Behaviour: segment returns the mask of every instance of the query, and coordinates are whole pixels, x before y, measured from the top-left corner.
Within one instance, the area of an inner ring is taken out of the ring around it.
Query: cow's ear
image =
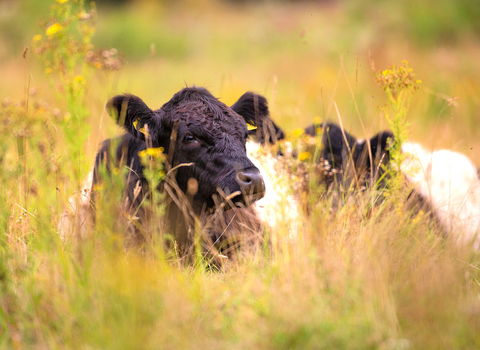
[[[269,111],[267,99],[263,96],[252,92],[245,92],[233,106],[230,108],[245,119],[250,135],[255,135],[261,143],[268,142],[274,143],[277,140],[285,138],[283,130],[274,123],[272,119],[269,118]]]
[[[389,147],[393,140],[393,134],[389,131],[382,131],[376,135],[371,138],[368,142],[364,141],[357,144],[354,154],[358,155],[354,159],[357,165],[363,165],[367,167],[367,168],[371,168],[372,163],[371,162],[370,153],[371,152],[374,167],[378,169],[379,161],[383,164],[387,164],[389,160]],[[369,152],[368,144],[370,147],[370,152]],[[375,169],[372,170],[376,171]]]
[[[394,136],[392,132],[388,131],[382,131],[370,139],[370,145],[372,153],[373,158],[383,155],[386,151],[388,156],[388,148],[393,141]]]
[[[107,102],[106,107],[109,114],[117,123],[119,125],[123,127],[134,136],[143,140],[145,140],[145,126],[147,124],[151,135],[156,123],[153,111],[138,97],[133,95],[125,95],[119,95],[114,97]]]
[[[247,124],[254,128],[258,126],[260,120],[264,118],[269,116],[269,112],[268,103],[265,97],[261,95],[251,92],[245,92],[239,99],[231,108],[233,110],[244,118]]]

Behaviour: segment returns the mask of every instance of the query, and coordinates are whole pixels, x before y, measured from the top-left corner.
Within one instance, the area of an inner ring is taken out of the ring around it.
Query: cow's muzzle
[[[236,172],[236,180],[239,185],[241,190],[244,197],[253,202],[254,201],[262,198],[265,194],[265,185],[262,174],[257,171],[249,170],[241,170]]]

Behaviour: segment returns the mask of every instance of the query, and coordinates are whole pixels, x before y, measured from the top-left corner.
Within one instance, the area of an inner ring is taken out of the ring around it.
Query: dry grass
[[[386,101],[374,83],[368,60],[369,48],[379,68],[407,57],[426,87],[414,96],[409,117],[412,140],[422,139],[427,146],[452,147],[470,156],[475,163],[480,165],[478,130],[478,45],[468,39],[454,47],[437,47],[425,52],[410,44],[407,38],[375,41],[375,23],[366,24],[362,33],[340,31],[343,12],[337,7],[323,8],[313,4],[276,6],[269,4],[254,9],[247,7],[229,12],[218,6],[200,14],[218,19],[207,22],[186,11],[174,9],[162,18],[166,26],[190,43],[192,52],[184,58],[155,56],[127,63],[121,73],[97,72],[90,78],[85,97],[76,105],[90,112],[85,124],[92,132],[81,146],[85,157],[80,161],[69,158],[68,115],[72,110],[48,88],[42,69],[28,52],[26,60],[14,58],[3,64],[0,98],[13,97],[0,107],[0,163],[0,348],[76,348],[149,349],[221,348],[302,349],[306,348],[385,349],[475,349],[480,347],[480,255],[467,247],[456,246],[429,217],[404,207],[402,194],[371,208],[371,193],[353,195],[339,208],[337,201],[327,196],[319,200],[320,189],[314,187],[309,197],[300,199],[299,231],[294,240],[285,224],[254,232],[265,236],[268,241],[229,260],[220,268],[210,266],[209,260],[198,255],[189,265],[180,261],[174,250],[165,250],[159,235],[143,252],[124,248],[125,228],[118,219],[122,195],[122,173],[112,180],[111,197],[85,240],[61,241],[56,227],[71,194],[79,189],[78,174],[86,175],[100,141],[119,132],[102,112],[105,101],[117,92],[131,92],[143,97],[148,105],[159,106],[186,83],[206,86],[227,103],[233,103],[245,90],[256,90],[270,98],[273,118],[288,130],[309,124],[315,115],[336,120],[335,103],[346,130],[360,136],[370,136],[387,126],[376,107]],[[116,17],[99,12],[99,37],[106,23],[115,29]],[[142,8],[130,15],[143,22]],[[231,24],[233,33],[226,33],[223,26]],[[25,95],[28,84],[36,89]],[[245,60],[237,58],[248,49]],[[298,190],[291,182],[291,194]]]

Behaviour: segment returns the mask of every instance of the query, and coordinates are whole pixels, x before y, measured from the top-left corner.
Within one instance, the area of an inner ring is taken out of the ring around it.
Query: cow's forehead
[[[171,120],[179,120],[199,131],[203,131],[208,134],[216,135],[226,133],[235,137],[239,137],[243,138],[246,131],[246,125],[243,118],[226,105],[211,95],[204,89],[200,89],[198,92],[191,88],[187,88],[178,93],[166,104],[162,108]]]

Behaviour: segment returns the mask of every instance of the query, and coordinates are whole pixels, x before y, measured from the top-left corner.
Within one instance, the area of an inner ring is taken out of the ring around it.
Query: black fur
[[[318,128],[321,127],[322,145],[322,151],[321,156],[324,160],[328,160],[332,165],[332,166],[341,168],[345,160],[345,157],[349,156],[348,151],[353,152],[354,158],[359,151],[357,147],[357,143],[355,138],[345,131],[345,138],[340,127],[333,123],[325,123],[320,126],[318,125],[312,125],[304,129],[306,134],[315,137]],[[346,141],[347,139],[348,147],[346,147],[345,139]]]
[[[268,143],[274,144],[277,140],[281,140],[285,138],[283,130],[277,126],[269,116],[268,104],[266,98],[253,92],[247,92],[233,105],[231,107],[235,112],[239,114],[244,118],[246,123],[257,128],[254,130],[249,130],[249,135],[257,139],[257,141],[263,144]]]
[[[195,213],[199,214],[204,210],[208,211],[215,207],[214,195],[218,194],[217,187],[227,194],[241,191],[242,195],[235,197],[232,201],[248,204],[264,195],[264,186],[259,171],[247,157],[245,145],[248,132],[244,119],[237,113],[241,113],[245,117],[255,115],[254,106],[249,99],[245,99],[246,94],[234,105],[235,109],[230,108],[214,97],[204,88],[188,87],[177,93],[158,110],[152,110],[138,97],[131,95],[116,96],[109,101],[106,107],[113,119],[128,132],[115,140],[106,140],[97,155],[94,169],[93,188],[100,180],[98,168],[103,164],[107,164],[107,170],[112,160],[109,155],[113,144],[117,147],[113,153],[115,163],[122,163],[130,168],[128,176],[127,193],[131,204],[134,200],[134,188],[139,180],[142,185],[142,194],[135,199],[134,206],[138,206],[147,190],[147,184],[143,175],[144,168],[137,153],[146,149],[145,135],[147,128],[153,147],[163,147],[166,155],[173,146],[172,167],[181,164],[192,163],[192,165],[179,167],[176,171],[175,180],[182,191],[187,192],[188,180],[192,178],[197,179],[198,189],[191,199],[190,203]],[[176,226],[185,226],[178,211],[169,214],[174,232]],[[257,183],[243,186],[238,174],[251,176]],[[260,101],[259,110],[268,115],[267,101],[262,96],[256,95]],[[170,145],[172,133],[177,129],[177,136],[175,144]],[[245,186],[249,189],[246,194]]]

